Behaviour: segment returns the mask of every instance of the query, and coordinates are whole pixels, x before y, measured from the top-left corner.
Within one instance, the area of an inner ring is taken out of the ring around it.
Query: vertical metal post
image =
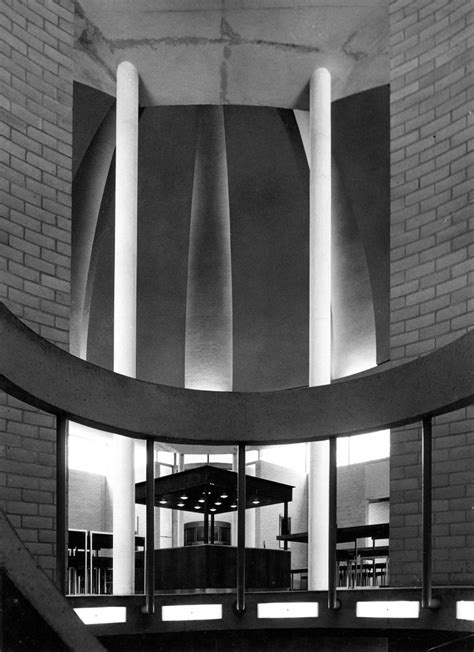
[[[145,583],[146,605],[146,613],[151,614],[155,613],[155,606],[154,597],[155,589],[154,585],[155,577],[154,567],[155,541],[155,534],[154,530],[155,526],[155,493],[154,470],[154,440],[150,438],[146,440],[146,568]]]
[[[67,553],[68,541],[67,488],[68,454],[67,419],[61,415],[57,415],[56,420],[56,577],[57,585],[61,593],[65,595],[67,592]]]
[[[437,608],[439,605],[439,600],[433,599],[432,594],[432,420],[430,416],[425,416],[422,421],[422,595],[421,606],[424,608]]]
[[[333,436],[329,441],[329,494],[328,551],[328,609],[338,609],[340,604],[337,598],[337,555],[336,551],[337,547],[337,439]]]
[[[176,545],[181,548],[184,544],[184,513],[180,510],[175,510],[174,512],[176,516],[175,522],[176,524]],[[182,472],[185,468],[185,457],[184,453],[178,453],[178,463],[177,472]]]
[[[207,500],[206,501],[204,517],[204,544],[208,544],[209,542],[209,515],[208,511]]]
[[[289,534],[288,519],[288,502],[284,502],[284,513],[283,517],[282,530],[281,534],[285,535]],[[284,544],[283,546],[284,550],[288,550],[288,541],[284,539]]]
[[[213,544],[215,543],[215,516],[213,512],[210,516],[210,543]]]
[[[88,554],[89,563],[88,564],[89,571],[87,574],[87,563],[86,566],[86,572],[85,589],[85,593],[94,594],[93,571],[94,554],[93,556],[94,549],[94,535],[92,531],[85,535],[88,540],[87,548],[88,552],[87,551],[86,558]]]
[[[245,521],[246,499],[245,453],[245,445],[239,443],[238,452],[238,534],[237,557],[237,590],[236,613],[243,614],[246,608],[245,601]]]

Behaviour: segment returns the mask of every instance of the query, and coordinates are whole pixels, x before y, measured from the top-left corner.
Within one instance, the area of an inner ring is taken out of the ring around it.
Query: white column
[[[326,69],[320,68],[313,73],[310,84],[310,281],[309,350],[309,386],[328,384],[331,379],[331,77]],[[325,590],[328,586],[328,537],[329,515],[329,442],[313,442],[309,446],[308,522],[308,581],[310,590]]]
[[[117,69],[117,119],[116,142],[115,249],[114,287],[114,372],[133,377],[136,373],[136,281],[137,259],[137,194],[138,158],[138,72],[131,62],[122,62]],[[113,454],[114,458],[113,507],[114,560],[113,593],[122,595],[134,593],[134,545],[135,517],[134,442],[130,438],[114,435]]]

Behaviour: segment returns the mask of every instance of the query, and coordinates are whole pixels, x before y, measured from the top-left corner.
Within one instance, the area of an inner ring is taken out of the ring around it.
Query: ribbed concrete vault
[[[300,386],[307,383],[308,358],[308,224],[309,170],[293,111],[265,107],[224,107],[225,137],[229,192],[232,271],[233,388],[238,391],[255,391]],[[338,183],[333,187],[335,256],[333,269],[334,377],[338,377],[375,363],[375,351],[360,364],[366,348],[367,335],[377,340],[377,362],[388,359],[388,111],[386,86],[333,103],[333,159]],[[189,249],[198,117],[198,107],[145,107],[140,118],[138,222],[138,322],[137,378],[184,387],[185,331]],[[103,181],[104,192],[100,206],[88,282],[81,283],[91,288],[88,360],[111,369],[112,361],[112,335],[114,179],[112,166]],[[81,196],[90,190],[80,179],[101,131],[99,127],[113,99],[82,85],[75,85],[75,159],[74,206],[82,206]],[[84,120],[94,117],[96,132],[83,126]],[[73,251],[77,248],[79,232],[73,231]],[[73,288],[78,282],[73,267]]]

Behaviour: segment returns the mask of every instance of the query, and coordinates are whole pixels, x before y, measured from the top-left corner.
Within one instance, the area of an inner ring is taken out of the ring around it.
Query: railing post
[[[421,606],[424,608],[435,608],[439,607],[439,600],[433,599],[432,594],[432,420],[430,416],[425,416],[422,421],[422,549],[422,595]]]
[[[237,553],[237,591],[236,612],[241,615],[245,612],[246,607],[245,602],[245,521],[246,499],[245,453],[245,445],[239,443],[238,450],[238,519],[237,528],[238,532]]]
[[[155,529],[154,514],[155,510],[154,445],[154,440],[150,438],[146,440],[146,550],[145,583],[145,593],[146,597],[145,612],[152,615],[155,611],[155,605],[154,598],[155,588],[154,583],[155,579],[154,564],[155,560],[154,556],[155,552]]]
[[[61,415],[57,415],[56,420],[56,579],[57,585],[61,593],[66,595],[67,591],[67,552],[68,543],[67,494],[68,452],[67,427],[67,419]]]
[[[328,609],[334,610],[340,608],[340,603],[337,597],[337,552],[336,554],[337,542],[337,439],[333,436],[329,441],[329,517],[328,540]]]

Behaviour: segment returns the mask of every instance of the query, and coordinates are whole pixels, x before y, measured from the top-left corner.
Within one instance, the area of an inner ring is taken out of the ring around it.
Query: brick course
[[[72,0],[40,2],[31,0],[5,0],[0,4],[1,26],[0,143],[3,182],[0,201],[2,224],[1,252],[3,267],[0,295],[8,307],[31,328],[59,346],[67,349],[69,341],[69,280],[70,257],[64,246],[70,247],[70,219],[72,128],[72,58],[74,6]],[[1,394],[0,503],[40,566],[53,576],[55,567],[55,419],[3,394]]]
[[[472,84],[471,70],[474,57],[472,34],[473,7],[469,0],[451,0],[403,2],[394,0],[390,4],[391,60],[391,126],[392,189],[391,208],[392,231],[391,252],[391,355],[393,360],[405,361],[429,352],[462,335],[474,325],[474,285],[468,275],[473,270],[472,257],[469,247],[473,235],[472,212],[473,173],[472,160],[472,118],[469,95]],[[471,503],[468,498],[474,458],[472,408],[436,419],[433,430],[433,491],[434,583],[472,584],[474,580],[472,563],[459,563],[459,550],[465,560],[474,558],[472,543]],[[397,586],[419,584],[421,580],[421,479],[420,474],[421,434],[418,425],[392,432],[391,459],[391,582]]]

